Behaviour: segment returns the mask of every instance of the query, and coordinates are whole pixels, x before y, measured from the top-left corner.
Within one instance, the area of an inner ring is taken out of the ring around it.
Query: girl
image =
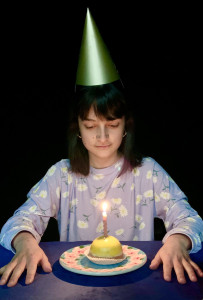
[[[197,281],[197,275],[203,277],[203,272],[189,257],[189,252],[197,252],[201,247],[203,224],[202,220],[195,210],[191,208],[184,194],[161,166],[152,158],[142,157],[134,151],[133,120],[122,89],[116,82],[102,85],[77,88],[76,98],[74,102],[73,113],[69,128],[69,159],[62,160],[51,167],[42,180],[35,185],[28,194],[28,199],[7,222],[2,229],[0,240],[1,244],[15,253],[11,262],[0,269],[1,279],[0,284],[15,285],[23,271],[27,268],[26,284],[32,283],[39,263],[46,272],[51,272],[51,266],[45,254],[38,244],[51,216],[57,219],[60,237],[60,241],[91,241],[103,232],[101,204],[104,200],[108,202],[108,226],[109,234],[117,237],[120,241],[137,240],[154,240],[154,216],[163,219],[167,233],[163,240],[163,245],[151,263],[150,268],[155,270],[162,262],[164,279],[170,282],[172,269],[174,268],[178,282],[182,284],[186,282],[184,271],[188,274],[191,281]]]

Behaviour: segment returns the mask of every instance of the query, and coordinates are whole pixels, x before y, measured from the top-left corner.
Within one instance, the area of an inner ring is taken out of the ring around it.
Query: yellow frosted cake
[[[125,259],[125,255],[123,253],[122,246],[118,239],[112,236],[106,236],[108,237],[100,236],[94,240],[90,246],[89,252],[87,256],[92,261],[96,263],[103,264],[111,264],[119,262],[124,260]]]
[[[122,247],[121,244],[118,239],[112,236],[108,236],[106,237],[103,236],[96,238],[92,243],[90,247],[89,255],[94,256],[92,257],[111,258],[121,258],[123,255]]]

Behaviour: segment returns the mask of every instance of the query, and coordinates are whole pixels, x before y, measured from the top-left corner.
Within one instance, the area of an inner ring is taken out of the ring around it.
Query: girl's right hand
[[[0,268],[0,274],[1,275],[0,285],[4,285],[8,282],[7,286],[10,287],[17,285],[18,280],[26,268],[27,271],[25,283],[28,284],[32,283],[34,279],[38,265],[41,265],[45,272],[51,272],[52,268],[50,263],[47,257],[44,252],[39,246],[36,240],[31,233],[27,232],[21,232],[13,239],[13,246],[16,250],[16,253],[10,262],[6,265]]]

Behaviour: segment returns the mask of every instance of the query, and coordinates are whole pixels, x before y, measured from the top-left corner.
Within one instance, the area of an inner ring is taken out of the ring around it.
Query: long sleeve
[[[39,242],[48,224],[50,217],[57,218],[60,202],[60,192],[61,188],[60,175],[60,169],[56,164],[51,167],[46,174],[30,191],[27,196],[28,198],[26,202],[22,206],[17,209],[12,217],[6,222],[1,231],[0,240],[0,244],[6,248],[14,252],[14,250],[11,245],[13,239],[19,232],[23,231],[27,231],[31,233],[36,239]]]
[[[164,221],[165,227],[167,232],[163,240],[163,244],[170,235],[177,233],[185,234],[191,239],[192,245],[191,253],[199,251],[201,248],[201,241],[203,241],[203,222],[201,218],[198,214],[190,205],[186,196],[180,189],[178,186],[161,166],[155,161],[153,170],[154,182],[155,206],[156,216],[160,218]]]

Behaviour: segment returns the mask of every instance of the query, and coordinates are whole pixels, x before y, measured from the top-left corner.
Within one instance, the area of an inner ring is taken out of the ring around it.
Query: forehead
[[[78,117],[82,119],[80,120],[86,120],[91,119],[89,120],[94,120],[99,121],[97,120],[106,121],[110,121],[118,119],[122,119],[125,117],[115,117],[106,113],[105,111],[103,116],[102,112],[98,111],[96,106],[92,105],[89,110],[85,113],[84,117]]]
[[[92,106],[87,114],[86,119],[85,117],[84,121],[87,120],[102,121],[111,121],[119,119],[126,119],[123,117],[119,118],[113,117],[106,117],[100,114],[101,115],[97,115],[95,112],[93,107]]]
[[[96,115],[95,111],[93,107],[94,106],[91,106],[87,114],[86,119],[91,119],[96,120],[100,119],[101,120],[105,120],[105,117],[101,115],[100,116]]]

